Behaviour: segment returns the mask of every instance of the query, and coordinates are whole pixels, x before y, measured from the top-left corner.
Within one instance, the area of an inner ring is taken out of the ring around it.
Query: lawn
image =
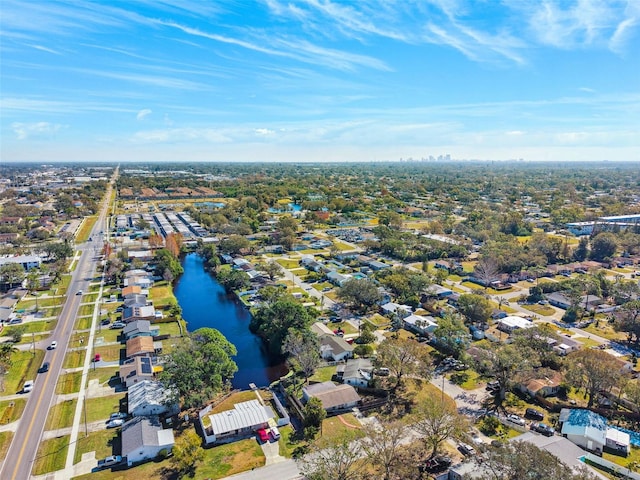
[[[289,259],[280,258],[275,261],[279,264],[284,268],[289,270],[292,269],[298,268],[300,264],[299,260],[295,260]]]
[[[279,427],[279,429],[281,436],[279,440],[279,454],[284,457],[288,458],[292,458],[293,453],[296,448],[302,445],[307,442],[300,442],[291,438],[295,433],[291,425],[287,425],[282,427]]]
[[[94,348],[94,354],[100,354],[103,361],[119,361],[121,357],[121,352],[124,352],[124,349],[122,345],[118,344],[119,345],[115,345],[99,346]]]
[[[309,380],[315,382],[321,382],[330,381],[332,377],[336,372],[336,366],[327,366],[325,367],[321,367],[316,370],[313,376],[311,376]]]
[[[211,414],[218,413],[228,410],[232,409],[236,403],[258,399],[254,391],[248,390],[235,393],[230,396],[217,405],[212,409]]]
[[[79,317],[76,322],[74,326],[74,330],[86,330],[90,328],[92,323],[92,316],[87,316],[85,317]]]
[[[362,437],[364,434],[361,429],[361,425],[354,415],[350,413],[340,415],[341,419],[348,424],[359,428],[355,428],[345,425],[338,416],[331,417],[324,419],[321,428],[321,438],[334,438],[345,432],[356,433],[356,437]]]
[[[16,309],[30,309],[35,308],[37,302],[38,309],[46,308],[61,305],[62,303],[62,298],[56,297],[47,297],[43,298],[39,297],[38,298],[36,303],[36,299],[31,296],[26,299],[26,297],[17,304]]]
[[[177,321],[169,322],[156,324],[159,328],[160,335],[169,335],[173,337],[177,337],[181,335],[180,327]]]
[[[37,349],[35,357],[31,351],[19,351],[12,354],[11,359],[13,363],[5,377],[4,382],[4,390],[0,395],[12,395],[20,391],[25,381],[36,378],[38,370],[42,364],[45,352]]]
[[[482,382],[478,373],[472,370],[466,370],[461,372],[454,372],[448,375],[448,377],[451,381],[465,390],[474,390],[479,387]]]
[[[119,367],[102,367],[95,369],[89,369],[88,380],[98,379],[99,383],[104,384],[110,380],[113,377],[119,373]]]
[[[608,453],[607,452],[603,453],[602,457],[607,460],[627,468],[629,464],[633,463],[636,465],[640,465],[640,448],[631,447],[629,455],[625,457],[620,456]],[[636,468],[632,471],[638,471]]]
[[[354,327],[351,323],[347,322],[343,322],[335,323],[332,322],[326,325],[333,331],[334,331],[340,328],[343,330],[345,334],[356,334],[358,333],[358,329]]]
[[[63,365],[63,368],[77,368],[83,366],[84,361],[86,353],[86,349],[82,349],[80,350],[76,350],[67,352]]]
[[[65,465],[70,435],[68,435],[46,440],[41,442],[37,453],[32,473],[34,475],[41,475],[58,470],[63,469]]]
[[[82,372],[74,372],[61,375],[60,376],[56,385],[56,394],[65,394],[76,393],[80,391],[80,387],[82,376]]]
[[[601,337],[603,337],[609,340],[622,340],[626,338],[625,334],[622,332],[617,332],[605,321],[599,321],[597,327],[595,322],[583,329],[583,330]]]
[[[202,463],[198,467],[196,471],[195,478],[220,479],[231,475],[263,466],[265,463],[265,458],[261,448],[254,438],[219,446],[205,450],[205,457]]]
[[[84,453],[95,451],[95,455],[97,459],[100,459],[120,452],[114,452],[113,443],[119,443],[117,430],[100,430],[102,431],[91,432],[85,437],[83,431],[80,435],[76,443],[76,447],[73,464],[75,464],[80,462]]]
[[[379,329],[390,325],[391,321],[390,319],[378,313],[376,313],[367,319],[369,322]]]
[[[340,251],[353,250],[354,247],[345,243],[341,241],[333,239],[333,243],[334,247],[338,249]]]
[[[92,316],[95,308],[95,304],[91,303],[92,304],[85,304],[81,305],[78,311],[78,316],[82,317],[85,316]],[[84,298],[83,296],[83,300],[84,302]]]
[[[177,301],[173,292],[171,285],[163,281],[156,284],[150,289],[150,298],[153,302],[156,308],[162,308],[168,305]]]
[[[94,215],[85,217],[80,228],[76,237],[76,242],[81,243],[86,242],[89,238],[92,229],[98,219],[98,215]]]
[[[26,322],[19,326],[25,328],[25,335],[33,333],[39,333],[45,331],[50,331],[56,328],[56,320],[46,321],[41,321]],[[4,333],[3,331],[3,336],[11,336],[16,327],[8,327]],[[29,337],[29,342],[31,339]]]
[[[110,329],[105,326],[99,326],[99,330],[96,332],[94,340],[94,346],[99,346],[103,344],[109,343],[120,342],[119,338],[122,332],[122,329]],[[102,338],[102,341],[98,340]]]
[[[57,430],[63,428],[72,427],[77,401],[76,399],[62,401],[56,404],[50,409],[45,426],[45,430]]]
[[[554,315],[555,311],[552,307],[544,305],[534,304],[523,304],[522,307],[530,311],[542,316],[549,316]]]
[[[23,411],[26,405],[26,399],[17,399],[12,401],[4,401],[0,402],[0,425],[5,425],[13,422],[17,420],[21,417]]]
[[[13,432],[0,432],[0,461],[4,460],[13,437]]]
[[[111,414],[120,411],[120,402],[125,396],[125,394],[120,394],[90,398],[86,399],[87,421],[91,422],[108,419]]]

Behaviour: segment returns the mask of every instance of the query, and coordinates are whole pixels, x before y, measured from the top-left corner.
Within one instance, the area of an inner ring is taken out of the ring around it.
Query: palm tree
[[[11,358],[14,352],[16,352],[19,350],[11,343],[0,343],[0,391],[4,391],[4,379],[6,374],[12,365],[12,360]]]

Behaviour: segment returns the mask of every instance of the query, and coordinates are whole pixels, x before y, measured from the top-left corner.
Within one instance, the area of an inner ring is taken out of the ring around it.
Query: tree
[[[640,343],[640,300],[635,300],[626,303],[616,312],[614,326],[616,330],[627,334],[627,340],[630,342],[634,341],[636,344]]]
[[[574,249],[573,255],[574,259],[578,261],[584,261],[587,257],[589,253],[589,240],[587,236],[580,237],[579,243],[575,250]]]
[[[19,285],[23,281],[25,277],[25,273],[24,269],[21,264],[15,263],[8,263],[0,266],[0,283],[11,286]]]
[[[268,346],[270,353],[274,355],[281,355],[284,340],[291,331],[302,331],[308,328],[313,318],[308,309],[289,296],[283,296],[272,303],[263,306],[257,309],[252,317],[249,327],[252,332],[258,334]]]
[[[458,413],[455,404],[450,399],[428,397],[416,407],[416,416],[417,420],[412,426],[421,436],[427,447],[430,451],[430,457],[434,456],[443,442],[450,438],[460,438],[464,433],[468,431],[468,425],[466,419]]]
[[[481,281],[485,289],[498,277],[499,271],[498,262],[494,258],[487,256],[483,256],[474,267],[474,277]]]
[[[551,479],[574,480],[594,480],[598,478],[585,468],[575,471],[570,467],[563,463],[554,455],[540,448],[529,442],[519,441],[505,443],[496,448],[488,448],[478,460],[482,462],[483,468],[478,480],[518,480],[522,479],[533,480],[547,480]]]
[[[450,315],[446,315],[438,321],[438,325],[433,334],[435,341],[447,352],[457,358],[466,350],[469,344],[469,330],[458,316]]]
[[[326,412],[322,405],[321,401],[315,397],[310,397],[303,409],[304,420],[304,424],[305,430],[309,427],[315,429],[319,429],[321,426],[323,421],[326,417]]]
[[[487,322],[491,316],[493,309],[490,301],[482,295],[472,294],[463,294],[459,296],[458,304],[459,310],[470,322],[480,324]]]
[[[11,358],[14,352],[16,352],[19,350],[11,343],[0,343],[0,391],[4,391],[4,380],[5,376],[9,370],[13,363]]]
[[[304,457],[300,464],[300,469],[307,480],[360,480],[366,478],[360,463],[362,451],[358,444],[354,442],[355,436],[348,431],[335,437],[318,441],[313,444],[310,453]]]
[[[239,291],[248,288],[250,284],[250,278],[244,271],[232,269],[222,269],[217,272],[216,278],[220,284],[224,287],[227,292]]]
[[[568,364],[566,375],[566,380],[575,387],[585,389],[585,397],[588,397],[588,401],[587,408],[591,407],[600,391],[607,391],[617,384],[621,374],[618,362],[614,357],[604,351],[598,350],[585,349],[570,353],[567,358]]]
[[[11,337],[11,340],[15,343],[20,343],[24,334],[26,333],[27,327],[26,325],[17,325],[19,326],[12,327],[8,330],[7,334]]]
[[[231,358],[237,354],[236,348],[218,330],[211,328],[201,328],[185,337],[182,342],[178,343],[165,358],[164,369],[160,376],[161,381],[175,394],[171,401],[180,400],[185,408],[199,407],[203,405],[224,388],[237,370],[237,366]]]
[[[307,383],[309,378],[315,371],[320,362],[319,346],[318,337],[312,332],[308,330],[299,331],[291,330],[285,339],[282,348],[282,353],[289,355],[289,363],[305,375],[305,383]]]
[[[34,296],[36,301],[35,308],[36,313],[39,310],[38,305],[38,297],[36,292],[40,287],[40,276],[39,272],[35,269],[31,269],[27,274],[27,288],[30,293]]]
[[[377,347],[377,355],[375,361],[376,367],[388,368],[390,373],[390,378],[396,379],[391,388],[393,396],[402,385],[405,376],[417,375],[428,380],[431,376],[431,368],[429,360],[425,351],[420,343],[407,339],[401,339],[387,338]]]
[[[201,446],[202,441],[200,436],[193,429],[188,429],[183,432],[176,440],[172,450],[173,454],[171,462],[180,477],[186,475],[193,478],[195,471],[199,463],[204,459],[205,451]]]
[[[48,257],[54,259],[54,261],[65,260],[73,255],[73,249],[67,240],[62,242],[55,242],[49,243],[44,246],[44,250]]]
[[[275,262],[267,262],[269,263],[257,265],[258,270],[265,272],[271,281],[272,281],[280,275],[282,271],[280,265]]]
[[[175,278],[182,274],[184,270],[178,258],[169,250],[165,248],[155,251],[155,263],[156,261],[155,270],[156,274],[162,276],[168,268],[174,278]]]
[[[338,297],[349,304],[354,308],[364,313],[369,310],[380,301],[382,297],[375,284],[367,279],[351,279],[344,283],[344,285],[338,289],[337,293]]]
[[[407,433],[408,429],[406,425],[399,421],[379,424],[369,424],[364,427],[365,436],[361,441],[361,445],[364,452],[369,463],[375,467],[382,470],[381,475],[375,478],[384,478],[384,480],[390,480],[397,477],[396,470],[400,460],[400,453],[403,447],[403,441]]]
[[[249,248],[250,242],[244,236],[238,235],[230,235],[229,237],[221,240],[218,246],[219,250],[223,253],[230,254],[235,254],[240,253],[240,251],[244,249]]]
[[[601,232],[592,238],[591,243],[591,249],[590,256],[593,260],[600,261],[612,258],[616,252],[617,246],[617,240],[615,234],[608,232]]]

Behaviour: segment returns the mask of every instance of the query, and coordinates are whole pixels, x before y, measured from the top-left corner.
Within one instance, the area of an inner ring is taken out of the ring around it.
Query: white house
[[[423,335],[429,334],[433,333],[436,329],[438,325],[434,317],[428,316],[424,316],[413,314],[403,319],[403,322],[406,329],[416,332]]]
[[[573,443],[587,450],[598,454],[602,454],[606,441],[607,422],[605,418],[591,411],[582,409],[562,409],[560,413],[559,421],[561,425],[561,434]]]
[[[169,397],[171,393],[158,382],[150,380],[144,380],[128,387],[128,413],[134,416],[139,416],[160,415],[166,413],[177,413],[178,409],[178,405],[167,406],[166,401]]]
[[[510,333],[517,329],[526,329],[534,327],[534,323],[533,322],[522,317],[514,316],[508,316],[503,318],[499,319],[497,327],[500,330],[505,332]]]
[[[327,360],[342,361],[353,356],[353,351],[354,347],[348,343],[341,337],[337,336],[332,334],[324,334],[319,337],[320,349],[320,354],[323,359]]]
[[[20,264],[24,270],[29,270],[33,268],[37,268],[41,265],[42,261],[40,257],[33,255],[22,255],[18,256],[12,256],[0,257],[0,266],[11,264]]]
[[[123,425],[121,434],[122,440],[122,456],[126,458],[127,465],[131,466],[136,463],[146,460],[156,458],[161,450],[171,451],[174,444],[174,437],[172,429],[163,429],[162,425],[157,416],[150,416],[148,417],[136,417],[130,420]]]
[[[407,305],[398,304],[393,302],[384,303],[380,308],[383,315],[391,316],[396,315],[401,318],[404,318],[412,314],[412,308]]]
[[[262,405],[258,400],[251,400],[235,404],[233,409],[213,414],[209,414],[212,409],[211,404],[199,413],[199,417],[204,435],[204,441],[208,444],[229,442],[244,437],[261,428],[268,428],[269,421],[276,416],[271,407]]]
[[[337,377],[342,380],[343,383],[356,387],[368,387],[371,381],[373,373],[373,365],[369,359],[360,358],[348,360],[346,364],[342,364],[337,367]]]

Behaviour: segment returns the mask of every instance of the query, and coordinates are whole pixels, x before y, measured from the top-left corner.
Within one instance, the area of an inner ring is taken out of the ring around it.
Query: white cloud
[[[58,124],[54,124],[47,122],[24,123],[18,122],[14,122],[11,126],[18,140],[25,140],[29,138],[46,138],[51,137],[60,130],[67,127],[66,125]]]
[[[254,129],[255,133],[259,136],[265,137],[269,137],[275,135],[275,131],[273,130],[268,129],[264,128],[256,128],[258,129]]]
[[[142,109],[137,113],[136,118],[138,121],[142,120],[153,112],[152,111],[151,109]]]

